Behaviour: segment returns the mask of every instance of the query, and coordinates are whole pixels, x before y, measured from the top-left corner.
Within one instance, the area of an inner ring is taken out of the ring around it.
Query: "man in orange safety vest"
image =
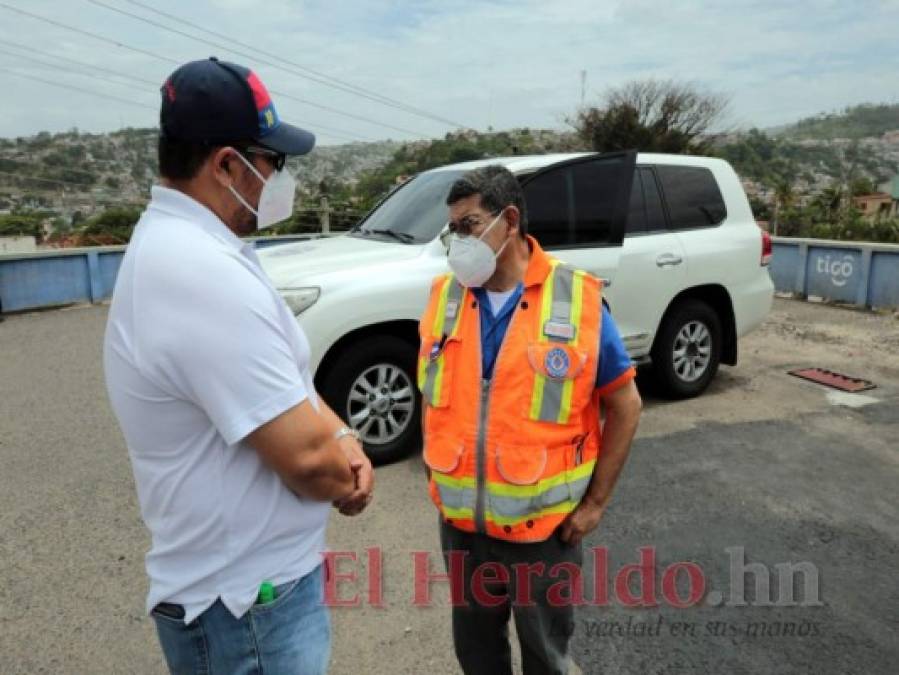
[[[601,280],[551,258],[527,232],[527,216],[523,192],[516,178],[504,167],[494,165],[470,171],[454,183],[447,198],[450,233],[449,262],[452,273],[436,278],[420,325],[419,384],[423,397],[424,459],[428,467],[430,495],[441,515],[441,544],[449,566],[452,551],[464,553],[464,601],[453,607],[453,635],[457,658],[465,674],[512,674],[507,622],[514,613],[525,675],[568,672],[568,649],[574,608],[547,590],[559,581],[559,567],[580,569],[583,538],[599,525],[629,451],[643,405],[634,383],[635,371],[602,298]],[[520,577],[521,565],[529,566],[524,583]]]

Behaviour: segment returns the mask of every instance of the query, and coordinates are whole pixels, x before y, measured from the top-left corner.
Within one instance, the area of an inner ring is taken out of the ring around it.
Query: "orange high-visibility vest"
[[[531,256],[524,282],[524,291],[507,329],[490,382],[481,378],[480,320],[476,297],[450,274],[438,277],[433,284],[429,303],[420,324],[421,344],[417,378],[425,406],[424,459],[430,470],[429,493],[446,521],[459,529],[516,542],[544,541],[580,502],[590,482],[600,449],[599,398],[595,391],[601,327],[601,281],[585,272],[574,270],[549,257],[530,236]]]

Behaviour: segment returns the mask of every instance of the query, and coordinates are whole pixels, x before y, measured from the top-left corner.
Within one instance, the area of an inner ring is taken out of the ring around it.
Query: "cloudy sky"
[[[586,71],[586,101],[597,101],[607,87],[642,78],[681,79],[731,97],[727,127],[769,126],[863,102],[899,102],[899,0],[794,2],[682,0],[678,2],[583,0],[418,0],[202,0],[0,0],[0,83],[6,92],[0,99],[0,136],[30,135],[42,130],[110,131],[125,126],[153,126],[157,123],[158,84],[181,62],[213,55],[253,67],[270,89],[282,118],[313,130],[325,144],[359,140],[424,138],[443,134],[455,124],[478,129],[520,127],[562,128],[581,100],[581,71]],[[374,100],[388,97],[394,107]]]

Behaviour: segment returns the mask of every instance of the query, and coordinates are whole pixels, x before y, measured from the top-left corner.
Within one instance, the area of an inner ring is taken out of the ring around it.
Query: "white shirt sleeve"
[[[165,307],[149,307],[140,322],[164,321],[166,330],[157,325],[145,333],[156,337],[143,351],[142,364],[176,392],[202,409],[228,444],[235,444],[256,429],[309,397],[301,369],[309,366],[299,363],[278,304],[280,300],[268,287],[240,262],[224,256],[211,267],[221,266],[228,269],[179,270],[175,280],[156,279],[158,284],[175,286],[167,289],[156,288],[151,297],[166,298]]]

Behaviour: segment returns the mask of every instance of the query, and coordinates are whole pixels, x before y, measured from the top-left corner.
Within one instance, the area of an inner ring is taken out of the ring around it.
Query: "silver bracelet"
[[[359,432],[355,429],[351,428],[347,426],[345,426],[340,429],[334,434],[334,439],[338,441],[342,439],[347,436],[351,436],[358,441],[362,441]]]

